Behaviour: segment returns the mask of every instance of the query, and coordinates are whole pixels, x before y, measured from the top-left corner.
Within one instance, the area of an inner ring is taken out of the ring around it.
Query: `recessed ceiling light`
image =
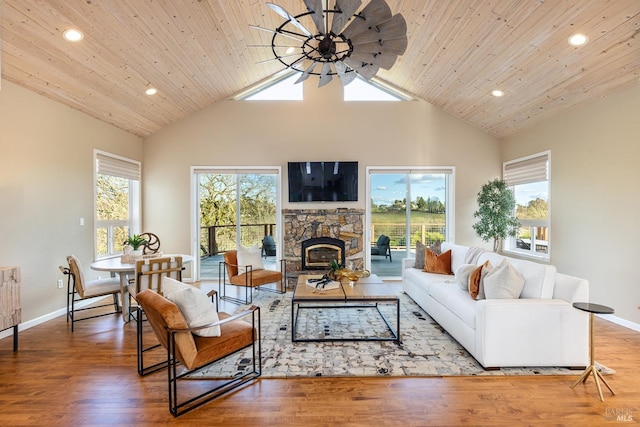
[[[153,87],[149,87],[145,90],[145,94],[148,95],[155,95],[157,93],[157,89]]]
[[[497,89],[491,92],[492,95],[496,97],[501,97],[505,94],[504,93],[502,90],[497,90]]]
[[[63,32],[63,36],[65,40],[72,42],[77,42],[82,40],[84,36],[82,32],[76,29],[68,29]]]
[[[286,54],[292,54],[295,50],[296,49],[292,46],[288,48],[287,47]]]
[[[569,37],[568,41],[570,45],[575,46],[580,46],[586,44],[589,38],[585,35],[580,33],[578,33]]]

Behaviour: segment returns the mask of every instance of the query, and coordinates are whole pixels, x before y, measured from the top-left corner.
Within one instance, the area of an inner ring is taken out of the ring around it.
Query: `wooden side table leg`
[[[14,325],[13,328],[13,351],[16,352],[17,352],[18,348],[18,325]]]

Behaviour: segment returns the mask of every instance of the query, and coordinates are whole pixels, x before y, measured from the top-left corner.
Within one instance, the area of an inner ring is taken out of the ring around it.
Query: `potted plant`
[[[475,233],[485,241],[493,240],[493,251],[498,252],[500,241],[508,236],[515,236],[519,225],[518,219],[514,216],[515,198],[513,191],[508,187],[505,181],[496,178],[482,186],[477,198],[479,209],[474,213],[474,217],[479,219],[473,226]]]
[[[123,244],[131,247],[132,251],[131,250],[131,255],[138,255],[142,254],[142,246],[146,245],[148,241],[139,235],[135,234],[132,236],[128,236]]]
[[[328,276],[333,280],[337,279],[337,272],[340,270],[345,268],[344,264],[336,260],[332,260],[329,266],[329,272]]]

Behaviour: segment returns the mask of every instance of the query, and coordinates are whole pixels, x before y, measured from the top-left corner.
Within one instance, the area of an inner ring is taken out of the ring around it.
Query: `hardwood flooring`
[[[21,332],[19,352],[13,353],[11,336],[0,340],[0,426],[131,426],[164,425],[283,426],[295,425],[312,426],[432,426],[598,425],[636,423],[640,420],[640,334],[601,319],[596,320],[596,359],[618,372],[607,378],[616,395],[603,390],[605,401],[600,402],[592,379],[571,389],[570,385],[579,376],[537,377],[352,378],[263,379],[175,419],[168,412],[166,377],[164,371],[140,378],[136,371],[135,324],[123,324],[121,316],[109,316],[78,323],[73,334],[62,316],[49,322]]]

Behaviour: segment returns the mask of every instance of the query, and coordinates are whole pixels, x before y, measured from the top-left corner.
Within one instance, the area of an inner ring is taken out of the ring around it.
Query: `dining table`
[[[105,258],[92,262],[90,266],[91,270],[108,272],[113,276],[118,273],[120,281],[120,285],[122,304],[122,314],[124,322],[129,322],[130,304],[128,292],[128,287],[129,277],[134,275],[136,263],[122,262],[122,257],[117,257]],[[178,256],[182,257],[182,261],[183,265],[191,262],[195,259],[193,256],[185,254],[164,254],[163,252],[162,257],[173,257]]]

